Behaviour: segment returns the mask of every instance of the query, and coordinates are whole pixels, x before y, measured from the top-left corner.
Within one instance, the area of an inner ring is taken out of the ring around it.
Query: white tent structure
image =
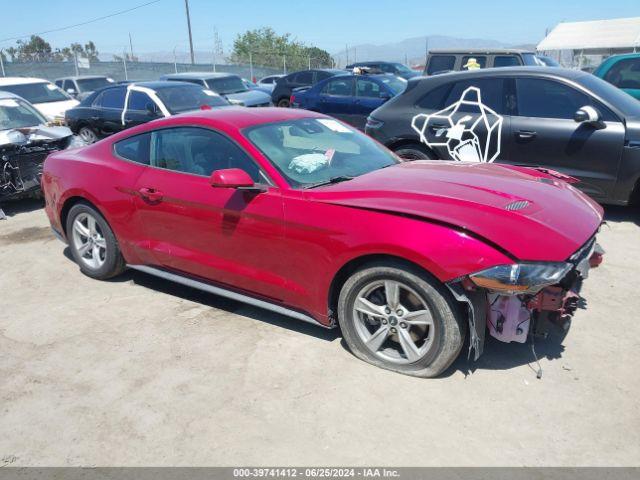
[[[572,59],[579,55],[579,67],[585,55],[595,55],[605,57],[614,54],[640,51],[640,17],[618,19],[560,23],[537,45],[537,50],[548,54],[554,51],[560,59],[562,52],[570,51]]]

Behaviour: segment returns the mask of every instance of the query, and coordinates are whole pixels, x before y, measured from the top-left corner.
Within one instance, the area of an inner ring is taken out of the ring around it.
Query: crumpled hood
[[[568,258],[594,235],[602,221],[603,211],[599,205],[569,184],[549,174],[530,169],[497,164],[432,161],[418,161],[405,163],[372,172],[349,181],[309,190],[309,199],[328,203],[418,217],[451,225],[483,238],[498,246],[520,260],[541,261],[562,261]]]
[[[225,97],[230,100],[242,101],[245,106],[249,106],[260,105],[271,102],[271,96],[264,92],[257,90],[248,90],[248,91],[237,93],[225,95]]]
[[[51,127],[43,125],[40,126],[26,127],[15,129],[0,130],[0,147],[28,145],[33,143],[55,141],[63,138],[72,136],[73,134],[69,128],[56,126]]]

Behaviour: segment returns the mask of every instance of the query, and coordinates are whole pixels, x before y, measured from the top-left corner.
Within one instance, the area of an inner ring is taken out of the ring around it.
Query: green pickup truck
[[[632,96],[640,100],[640,53],[625,54],[612,56],[603,61],[593,73],[594,75],[599,77],[630,94]]]

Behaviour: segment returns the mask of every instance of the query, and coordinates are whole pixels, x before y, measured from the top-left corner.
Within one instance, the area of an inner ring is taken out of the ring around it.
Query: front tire
[[[285,108],[289,108],[290,106],[290,102],[289,98],[282,98],[278,100],[277,105],[278,107]]]
[[[465,322],[456,302],[443,285],[426,273],[404,265],[390,262],[370,265],[354,273],[345,283],[341,291],[338,304],[338,317],[344,338],[354,355],[362,360],[382,368],[413,376],[429,378],[441,374],[457,357],[463,345],[465,334]]]
[[[103,280],[117,276],[125,270],[125,261],[120,251],[116,237],[103,216],[94,208],[84,203],[79,203],[72,207],[67,217],[66,230],[70,249],[73,257],[83,273],[91,278]]]

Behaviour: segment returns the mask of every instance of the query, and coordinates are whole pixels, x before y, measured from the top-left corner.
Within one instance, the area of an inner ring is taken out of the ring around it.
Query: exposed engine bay
[[[469,356],[474,349],[474,360],[478,359],[483,352],[485,329],[493,337],[503,342],[513,342],[526,343],[528,339],[546,338],[552,329],[557,329],[561,332],[567,332],[571,324],[571,318],[583,302],[580,292],[583,280],[588,277],[590,269],[600,266],[605,251],[596,243],[595,235],[566,262],[554,265],[556,272],[548,276],[546,285],[532,286],[531,275],[528,282],[513,282],[509,291],[505,287],[506,280],[500,280],[498,275],[492,276],[479,274],[479,278],[466,277],[448,285],[458,300],[467,303],[470,329]],[[504,266],[503,270],[512,268],[506,277],[513,280],[513,266]],[[542,266],[536,265],[538,275]]]
[[[74,138],[70,129],[63,127],[34,126],[0,131],[0,201],[33,193],[39,191],[43,164],[46,157],[52,152],[65,149],[71,146]]]

